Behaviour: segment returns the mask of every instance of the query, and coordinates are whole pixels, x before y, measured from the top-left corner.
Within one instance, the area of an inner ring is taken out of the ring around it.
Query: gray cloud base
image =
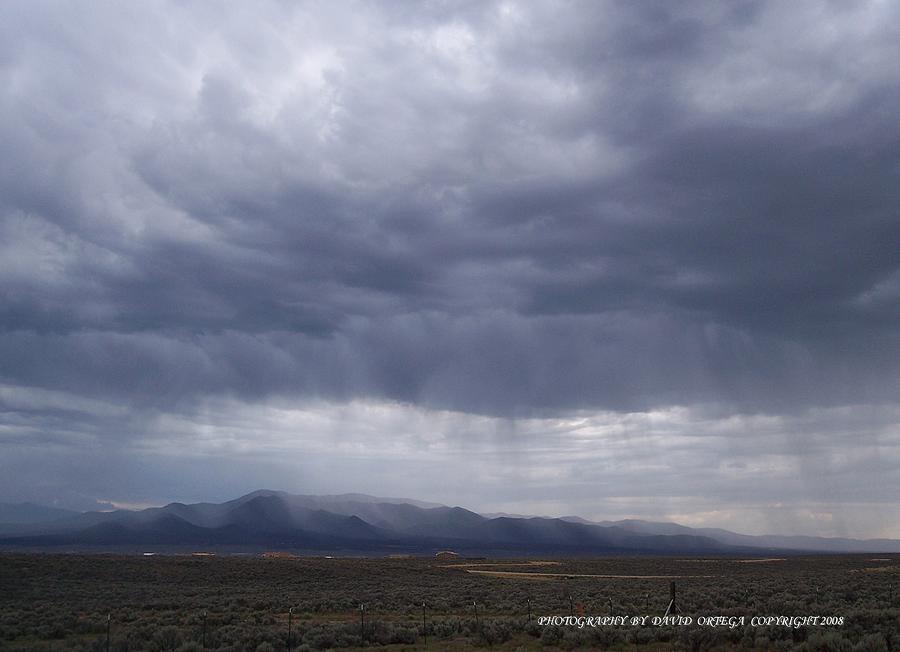
[[[900,160],[897,8],[887,5],[822,6],[817,3],[617,3],[549,4],[459,3],[418,5],[260,3],[243,8],[184,3],[80,7],[24,1],[8,5],[0,32],[0,377],[7,386],[60,391],[149,411],[188,413],[209,397],[383,400],[502,417],[559,416],[573,410],[640,411],[675,405],[715,404],[737,413],[801,415],[814,407],[895,403],[900,391],[900,219],[897,214]]]

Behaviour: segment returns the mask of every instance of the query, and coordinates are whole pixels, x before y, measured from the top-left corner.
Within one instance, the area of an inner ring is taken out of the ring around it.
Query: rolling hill
[[[13,510],[0,505],[0,514],[21,514],[18,522],[0,524],[0,546],[7,549],[40,548],[143,547],[147,546],[284,549],[354,554],[383,554],[392,553],[429,554],[446,547],[467,554],[511,555],[696,554],[769,554],[773,551],[840,552],[900,552],[900,542],[891,540],[867,541],[805,537],[744,535],[717,529],[696,529],[675,524],[632,520],[592,522],[576,517],[484,516],[468,510],[418,501],[353,494],[330,496],[298,495],[277,491],[259,490],[225,503],[172,504],[143,510],[75,513],[50,508]]]

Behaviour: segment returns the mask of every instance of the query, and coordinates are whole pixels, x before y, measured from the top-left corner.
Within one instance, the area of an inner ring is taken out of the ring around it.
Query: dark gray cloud
[[[674,406],[716,405],[727,412],[802,418],[808,411],[839,406],[894,405],[900,392],[900,218],[897,214],[900,161],[897,9],[886,4],[824,5],[817,3],[598,3],[260,4],[240,9],[190,3],[75,8],[47,1],[10,4],[0,30],[0,376],[3,385],[113,403],[140,415],[196,413],[204,403],[222,396],[249,403],[277,397],[331,402],[378,401],[498,417],[562,417],[574,411],[651,411]],[[141,440],[147,429],[103,417],[104,440]],[[51,439],[61,426],[44,423],[40,430]]]

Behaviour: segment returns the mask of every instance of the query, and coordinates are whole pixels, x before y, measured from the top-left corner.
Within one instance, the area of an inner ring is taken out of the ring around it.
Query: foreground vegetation
[[[384,646],[399,650],[428,649],[648,649],[900,650],[900,595],[892,596],[900,566],[900,557],[873,559],[873,555],[769,560],[654,558],[610,558],[591,560],[561,560],[555,564],[419,559],[266,559],[246,557],[138,556],[0,554],[0,648],[7,650],[106,650],[108,626],[110,651],[175,650],[263,651],[288,649],[303,650]],[[662,615],[669,602],[670,581],[676,581],[678,612],[696,619],[691,626],[541,626],[537,618],[549,615]],[[750,626],[751,616],[843,616],[843,625],[806,627]],[[743,627],[700,627],[697,616],[745,616]]]

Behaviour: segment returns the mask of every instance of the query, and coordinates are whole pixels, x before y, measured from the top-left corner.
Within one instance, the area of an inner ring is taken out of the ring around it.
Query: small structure
[[[446,550],[444,551],[440,551],[436,553],[435,558],[439,560],[454,560],[459,558],[459,554],[455,552]]]

